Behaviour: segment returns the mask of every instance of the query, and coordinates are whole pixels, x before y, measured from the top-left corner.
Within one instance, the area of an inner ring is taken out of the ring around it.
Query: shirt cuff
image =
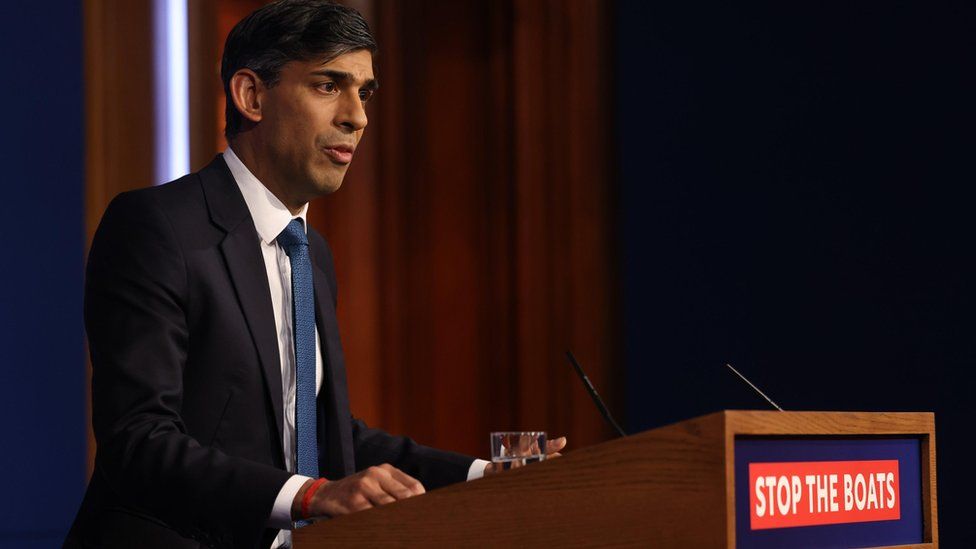
[[[470,467],[468,472],[467,479],[469,481],[481,478],[483,477],[486,466],[490,464],[490,462],[485,460],[479,459],[475,459]]]
[[[312,479],[302,475],[293,475],[286,482],[280,490],[275,500],[268,522],[268,527],[273,528],[290,530],[293,529],[293,523],[291,517],[291,508],[295,497],[305,482]]]

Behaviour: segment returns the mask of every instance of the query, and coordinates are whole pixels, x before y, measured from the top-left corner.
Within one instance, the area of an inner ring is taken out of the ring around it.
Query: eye
[[[327,81],[329,82],[324,82],[317,85],[316,88],[323,92],[330,94],[338,93],[338,87],[336,83],[331,81]]]
[[[363,104],[367,103],[374,93],[374,90],[359,90],[359,98]]]

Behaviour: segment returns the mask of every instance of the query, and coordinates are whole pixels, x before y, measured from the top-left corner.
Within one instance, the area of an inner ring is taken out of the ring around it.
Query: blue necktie
[[[290,259],[292,286],[293,326],[296,372],[295,422],[296,426],[296,473],[313,478],[319,478],[316,438],[316,415],[315,370],[316,362],[314,301],[312,271],[307,236],[300,220],[294,218],[276,239]]]

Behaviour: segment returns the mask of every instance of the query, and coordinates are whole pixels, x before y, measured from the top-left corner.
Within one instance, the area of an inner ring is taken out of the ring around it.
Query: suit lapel
[[[325,420],[327,424],[326,432],[331,435],[325,444],[329,459],[323,465],[327,467],[324,471],[336,477],[352,474],[355,467],[344,358],[342,351],[337,318],[330,288],[325,274],[320,267],[319,258],[313,258],[313,279],[316,307],[316,321],[323,348],[325,378],[331,398],[326,401]]]
[[[282,457],[283,404],[280,360],[270,290],[259,238],[243,197],[223,158],[219,154],[217,159],[201,171],[202,185],[213,222],[228,233],[220,245],[233,285],[261,364],[267,395],[271,401],[277,432],[275,438],[278,443],[277,453]]]

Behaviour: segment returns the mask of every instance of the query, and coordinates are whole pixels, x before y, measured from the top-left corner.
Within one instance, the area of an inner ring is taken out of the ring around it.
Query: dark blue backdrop
[[[973,152],[976,123],[973,58],[976,20],[972,2],[729,3],[619,1],[617,17],[617,117],[620,159],[629,430],[639,430],[725,408],[764,408],[768,406],[722,367],[729,360],[787,409],[931,410],[937,414],[940,538],[954,547],[973,534],[966,517],[973,483],[965,444],[972,431],[970,406],[975,387],[969,372],[976,364],[976,280]]]
[[[85,388],[83,332],[81,312],[84,237],[82,12],[77,0],[38,1],[5,4],[0,44],[4,62],[0,99],[4,107],[0,143],[3,172],[3,198],[0,202],[0,232],[3,236],[3,258],[0,274],[3,363],[0,369],[0,405],[4,446],[0,453],[0,467],[3,477],[0,505],[0,547],[59,547],[78,506],[85,484]]]

